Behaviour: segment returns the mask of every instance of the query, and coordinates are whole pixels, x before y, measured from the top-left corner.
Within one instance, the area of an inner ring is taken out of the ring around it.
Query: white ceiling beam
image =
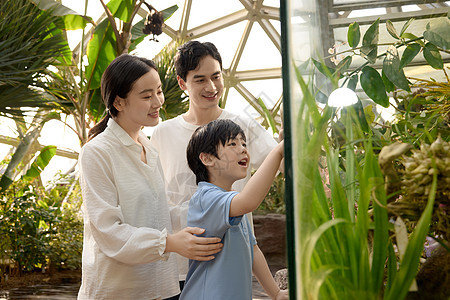
[[[240,60],[249,36],[254,23],[254,21],[253,20],[249,20],[246,25],[245,29],[243,33],[230,66],[230,75],[233,76],[236,70]]]
[[[375,8],[390,7],[409,5],[416,5],[428,3],[444,2],[447,0],[399,0],[395,1],[389,0],[380,0],[376,1],[371,0],[365,1],[352,2],[341,4],[330,6],[330,11],[341,11],[365,9]]]
[[[332,27],[342,27],[347,26],[352,23],[356,21],[360,24],[370,24],[374,22],[379,18],[382,23],[387,20],[396,21],[408,20],[411,18],[419,19],[422,18],[427,18],[431,16],[437,16],[441,15],[444,16],[448,14],[448,6],[443,8],[437,8],[418,11],[406,12],[393,13],[384,15],[379,15],[362,17],[352,18],[347,18],[329,19],[329,25]]]
[[[234,85],[235,88],[246,100],[259,114],[264,115],[264,113],[260,107],[256,97],[249,91],[240,83],[237,83],[235,87]]]
[[[172,28],[166,24],[164,23],[163,27],[162,28],[163,32],[168,35],[168,36],[174,40],[178,39],[180,37],[180,33]]]
[[[180,23],[179,32],[181,36],[185,36],[185,33],[186,35],[188,25],[190,13],[192,5],[192,0],[185,0],[183,10],[181,19]]]
[[[265,19],[259,19],[258,22],[262,28],[278,50],[281,52],[281,39],[280,35],[276,29],[269,20]]]
[[[222,106],[223,107],[227,106],[226,105],[227,100],[230,88],[229,86],[225,86],[224,88],[224,92],[223,93],[221,102]]]
[[[235,12],[220,18],[204,24],[189,30],[188,30],[184,36],[190,39],[197,38],[219,30],[243,21],[247,19],[248,12],[244,8],[242,10]]]
[[[0,144],[5,144],[16,147],[20,144],[21,140],[20,138],[15,138],[7,136],[1,135],[0,136]],[[72,159],[78,159],[78,153],[74,151],[57,148],[56,151],[56,155]],[[45,146],[38,143],[37,150],[42,150]]]
[[[280,19],[280,15],[279,8],[276,7],[266,6],[263,5],[260,10],[260,13],[263,18],[277,20],[279,21]]]
[[[251,0],[239,0],[243,6],[244,6],[247,11],[252,11],[254,9],[253,5],[253,1]]]
[[[234,79],[238,81],[262,80],[270,79],[274,79],[281,78],[281,67],[276,67],[278,68],[257,69],[253,70],[237,71],[234,74]]]

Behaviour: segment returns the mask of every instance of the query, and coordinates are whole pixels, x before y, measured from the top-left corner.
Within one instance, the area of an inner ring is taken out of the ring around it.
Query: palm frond
[[[189,103],[187,95],[179,88],[174,63],[174,57],[178,47],[183,41],[178,41],[163,48],[159,54],[153,59],[158,69],[158,72],[162,82],[162,87],[165,98],[165,102],[162,108],[161,118],[165,120],[173,118],[187,111]]]
[[[23,107],[38,107],[51,109],[58,106],[54,101],[49,101],[48,97],[43,97],[50,74],[48,66],[61,64],[70,51],[61,27],[61,19],[39,9],[33,4],[27,0],[18,0],[16,1],[0,1],[0,8],[0,114],[9,117],[23,114]]]

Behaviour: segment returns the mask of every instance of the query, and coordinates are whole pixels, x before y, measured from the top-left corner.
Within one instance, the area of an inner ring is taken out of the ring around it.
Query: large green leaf
[[[96,27],[92,38],[88,45],[88,50],[87,52],[89,64],[86,69],[86,74],[90,84],[89,89],[97,89],[100,85],[101,77],[104,71],[113,59],[119,55],[116,48],[117,40],[110,23],[108,19],[105,19]],[[120,0],[112,0],[107,5],[114,17],[120,19],[125,22],[131,22],[130,18],[133,10],[135,1],[131,0],[122,1]],[[144,21],[142,18],[131,30],[132,42],[128,51],[134,50],[136,47],[145,37],[142,32]],[[163,15],[168,19],[178,7],[176,4],[164,10]]]
[[[386,56],[383,63],[383,71],[386,76],[394,85],[407,91],[410,91],[409,83],[404,73],[403,69],[400,68],[400,61],[397,50],[394,46],[390,46],[386,52]]]
[[[106,17],[95,29],[92,37],[88,44],[87,50],[88,64],[86,68],[86,77],[88,81],[88,90],[94,90],[100,87],[102,74],[107,67],[119,54],[117,51],[117,38],[109,21]],[[112,0],[107,5],[114,18],[118,18],[125,22],[130,22],[129,17],[130,19],[134,6],[134,0],[128,0],[124,1],[120,0]]]
[[[83,29],[88,22],[93,23],[92,19],[89,17],[81,15],[56,1],[52,0],[30,0],[35,4],[42,10],[49,10],[52,15],[62,17],[65,25],[65,29],[68,30]]]
[[[437,47],[433,44],[429,42],[428,42],[423,49],[423,55],[426,60],[430,65],[431,66],[436,69],[443,69],[443,61],[439,51]]]
[[[100,87],[101,77],[104,71],[114,58],[117,57],[116,40],[113,30],[108,19],[104,19],[95,29],[92,39],[89,41],[87,49],[87,55],[89,64],[86,68],[86,77],[89,83],[88,86],[89,89],[96,89]]]
[[[363,38],[361,50],[360,50],[363,57],[364,57],[371,63],[375,63],[377,56],[377,51],[379,36],[379,24],[380,20],[378,18],[368,29],[364,35]]]
[[[354,22],[349,25],[347,36],[348,42],[348,43],[350,47],[354,48],[359,44],[360,38],[360,31],[359,24],[356,22]]]
[[[96,88],[98,89],[92,90],[90,92],[89,99],[89,112],[93,119],[97,122],[103,117],[105,112],[105,108],[106,108],[101,97],[101,93],[100,88]]]
[[[31,166],[23,177],[24,180],[31,180],[39,176],[41,173],[49,163],[50,161],[56,153],[57,146],[47,146],[42,149],[40,153],[35,160],[31,165]]]
[[[399,67],[402,68],[409,64],[419,52],[421,50],[421,46],[420,45],[416,43],[412,43],[407,46],[402,56]]]
[[[171,17],[175,12],[177,9],[178,11],[178,5],[174,5],[172,6],[167,8],[161,11],[162,12],[164,21],[165,21]]]
[[[361,86],[365,92],[374,102],[383,106],[384,107],[389,107],[389,99],[388,99],[383,81],[379,73],[371,67],[367,66],[362,69],[360,77]]]
[[[434,21],[427,23],[426,30],[423,34],[425,39],[431,42],[435,45],[445,50],[450,50],[450,21],[447,17],[438,18],[433,20]]]
[[[131,22],[130,18],[134,9],[136,0],[111,0],[107,5],[107,6],[111,12],[111,13],[115,18],[119,18],[121,21],[126,22]]]

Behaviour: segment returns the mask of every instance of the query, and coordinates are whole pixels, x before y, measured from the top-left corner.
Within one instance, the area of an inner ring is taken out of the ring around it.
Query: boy
[[[203,262],[190,260],[189,269],[184,287],[180,299],[194,300],[221,299],[252,299],[252,272],[272,299],[288,299],[287,290],[280,291],[273,278],[268,268],[264,257],[257,245],[247,215],[258,207],[263,200],[269,190],[283,157],[284,143],[278,144],[269,154],[260,167],[248,182],[240,193],[232,190],[232,186],[235,181],[246,177],[248,167],[250,163],[250,155],[247,150],[246,137],[240,126],[230,120],[215,120],[197,129],[192,136],[187,148],[187,158],[190,169],[195,173],[198,189],[190,200],[187,220],[188,226],[196,226],[205,228],[204,236],[222,237],[223,249],[212,262]]]
[[[240,191],[249,179],[252,169],[257,169],[267,155],[277,144],[271,135],[257,122],[253,119],[236,115],[221,109],[218,105],[224,89],[224,83],[222,75],[222,59],[217,49],[212,43],[193,41],[189,41],[178,48],[175,60],[175,64],[179,86],[189,94],[189,108],[186,113],[164,122],[157,126],[152,135],[150,142],[158,151],[165,179],[167,196],[172,222],[172,227],[174,234],[187,226],[186,221],[189,200],[197,188],[194,175],[188,166],[186,158],[186,148],[190,138],[198,127],[217,119],[230,119],[241,126],[247,138],[249,149],[252,154],[252,162],[247,169],[247,176],[234,184],[233,189]],[[188,260],[177,254],[177,260],[179,271],[179,278],[182,284],[186,276],[188,268]]]

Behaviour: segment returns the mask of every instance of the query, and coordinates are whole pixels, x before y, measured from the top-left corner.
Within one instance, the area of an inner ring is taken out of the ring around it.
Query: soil
[[[61,271],[54,271],[50,273],[32,272],[28,273],[24,273],[20,276],[16,275],[1,276],[0,290],[17,288],[29,286],[45,284],[48,285],[56,285],[70,283],[76,283],[81,282],[81,270],[63,270]]]

